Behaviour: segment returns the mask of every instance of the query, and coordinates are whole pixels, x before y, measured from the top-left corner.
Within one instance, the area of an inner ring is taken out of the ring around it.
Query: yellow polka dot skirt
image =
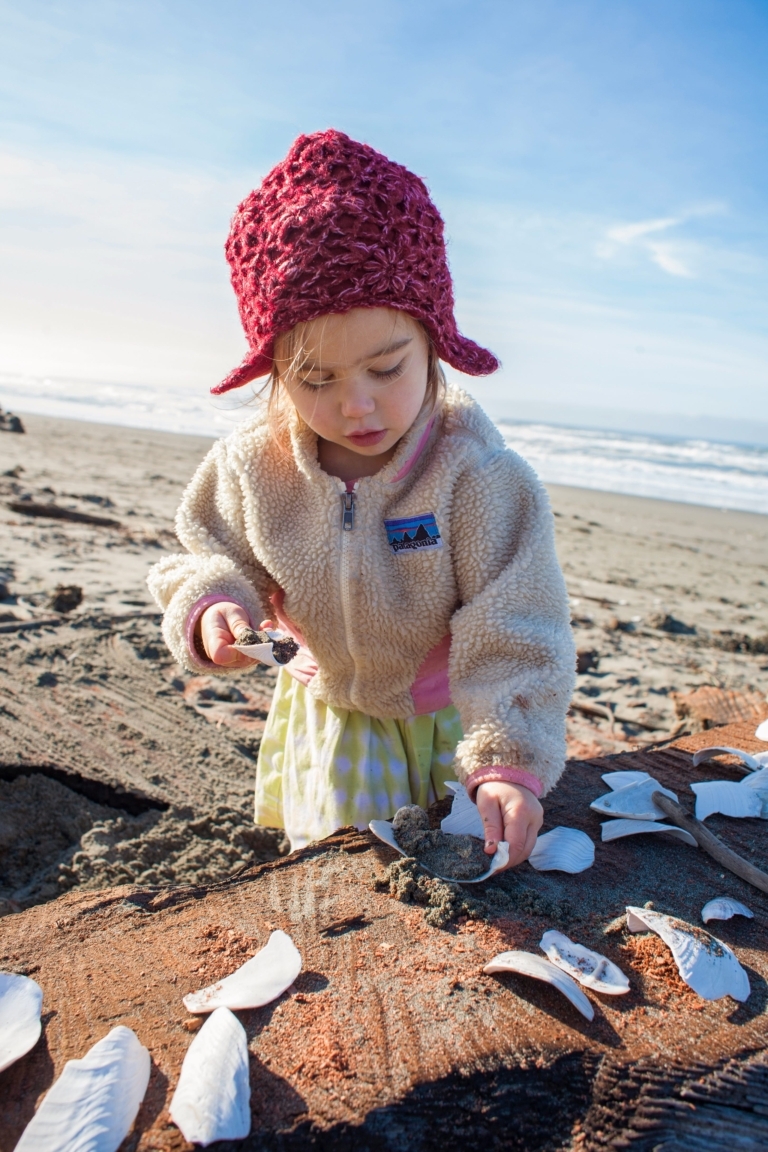
[[[402,720],[373,718],[358,712],[332,707],[314,698],[309,691],[283,669],[278,673],[277,686],[258,756],[254,818],[259,825],[285,828],[294,851],[347,825],[365,828],[371,819],[390,819],[399,807],[412,802],[424,807],[445,795],[445,781],[457,778],[451,766],[462,731],[458,713],[452,705],[439,711]]]

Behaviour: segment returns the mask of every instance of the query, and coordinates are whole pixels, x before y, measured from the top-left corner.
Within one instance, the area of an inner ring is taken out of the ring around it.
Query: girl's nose
[[[349,380],[344,387],[341,403],[341,412],[344,417],[350,419],[360,418],[370,414],[375,410],[375,402],[370,388],[366,386],[364,382],[355,380]]]

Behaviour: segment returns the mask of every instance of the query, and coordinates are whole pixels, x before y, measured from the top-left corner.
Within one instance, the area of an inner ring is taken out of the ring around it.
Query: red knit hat
[[[220,394],[272,371],[274,337],[300,323],[329,313],[344,313],[356,307],[386,306],[404,311],[424,324],[440,358],[461,372],[485,376],[498,368],[496,357],[459,333],[454,317],[452,284],[446,257],[443,222],[421,179],[368,146],[354,141],[341,132],[331,130],[297,138],[287,156],[240,205],[233,220],[226,251],[243,326],[251,349],[244,362],[211,392]]]

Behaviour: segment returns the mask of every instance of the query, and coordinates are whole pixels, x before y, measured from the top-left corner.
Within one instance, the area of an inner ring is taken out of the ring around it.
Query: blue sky
[[[755,2],[443,0],[379,3],[220,0],[216,2],[0,2],[0,404],[54,413],[95,398],[114,419],[127,419],[124,398],[138,395],[163,425],[185,404],[206,418],[206,390],[238,362],[244,349],[222,249],[233,207],[302,133],[334,125],[370,143],[424,176],[446,220],[460,326],[502,357],[499,374],[470,387],[495,416],[768,439],[768,2]]]

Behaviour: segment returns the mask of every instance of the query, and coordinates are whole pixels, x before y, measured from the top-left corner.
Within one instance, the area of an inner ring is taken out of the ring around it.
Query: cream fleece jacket
[[[402,440],[393,459],[375,475],[356,484],[353,529],[341,529],[345,483],[324,473],[318,464],[316,435],[296,419],[290,429],[290,451],[277,445],[261,415],[213,446],[187,488],[176,518],[176,534],[188,553],[166,557],[151,570],[147,584],[164,613],[163,633],[174,658],[191,669],[202,668],[186,643],[186,619],[200,597],[219,594],[243,604],[255,624],[272,614],[268,596],[283,588],[285,612],[300,630],[319,667],[307,690],[328,704],[382,718],[406,718],[415,712],[409,689],[426,654],[450,631],[449,675],[452,701],[459,711],[465,736],[456,753],[457,776],[464,782],[477,770],[516,766],[536,776],[545,794],[558,780],[565,763],[565,716],[574,686],[575,657],[565,585],[555,553],[553,520],[546,492],[529,465],[507,447],[492,422],[466,393],[451,387],[421,454],[407,467],[426,426],[418,422]],[[426,546],[393,550],[390,541],[402,518],[423,519],[432,538]]]

